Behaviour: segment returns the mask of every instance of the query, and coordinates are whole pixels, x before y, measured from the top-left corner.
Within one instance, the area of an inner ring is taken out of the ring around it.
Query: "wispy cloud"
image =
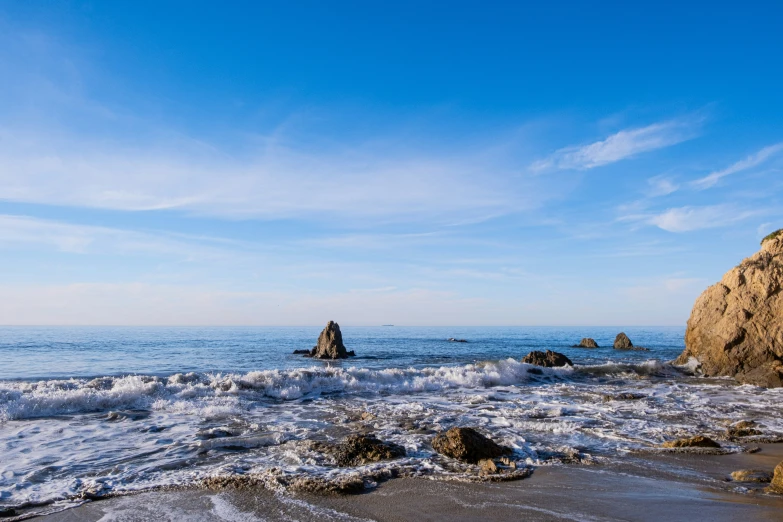
[[[783,141],[763,148],[754,154],[752,154],[745,158],[722,170],[715,171],[704,177],[691,182],[693,186],[698,189],[706,189],[712,187],[724,177],[756,167],[766,162],[783,151]]]
[[[647,180],[649,188],[647,194],[650,197],[655,197],[664,196],[675,192],[679,189],[679,185],[674,182],[671,178],[663,176],[655,176]]]
[[[730,205],[714,205],[697,207],[688,206],[669,209],[659,214],[647,217],[645,222],[670,232],[686,232],[696,230],[726,226],[758,214],[758,211],[740,210]]]
[[[563,169],[586,170],[605,165],[629,158],[641,153],[667,147],[694,138],[698,134],[699,120],[683,119],[673,119],[639,128],[627,129],[618,132],[603,140],[581,146],[571,146],[557,150],[547,158],[535,162],[530,166],[530,170],[539,172],[551,169]]]

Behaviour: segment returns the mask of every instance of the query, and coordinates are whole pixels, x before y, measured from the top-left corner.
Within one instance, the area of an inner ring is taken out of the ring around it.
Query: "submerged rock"
[[[312,350],[304,349],[297,349],[292,352],[295,355],[310,355],[311,351]]]
[[[613,349],[630,349],[634,347],[633,343],[631,341],[627,335],[623,331],[617,335],[613,344]]]
[[[733,481],[742,482],[767,483],[772,480],[772,474],[766,471],[760,470],[739,470],[731,473],[730,476]]]
[[[731,425],[727,428],[726,435],[729,438],[736,438],[754,436],[762,434],[762,431],[756,428],[757,424],[755,421],[749,420],[744,420]]]
[[[450,342],[467,343],[468,341],[464,339],[449,338],[448,341]]]
[[[439,453],[456,459],[475,464],[482,460],[495,458],[512,453],[510,448],[499,445],[473,428],[462,427],[460,428],[452,428],[447,431],[436,436],[432,442],[432,447]]]
[[[770,485],[767,489],[768,492],[783,494],[783,460],[775,468],[773,477]]]
[[[329,321],[324,329],[319,336],[317,344],[308,354],[312,357],[322,359],[338,359],[347,358],[355,355],[354,351],[347,351],[343,343],[341,332],[339,326],[336,322]]]
[[[689,438],[685,438],[664,442],[661,447],[668,448],[690,448],[694,447],[709,448],[721,448],[720,444],[707,437],[699,435]]]
[[[721,281],[705,290],[696,301],[687,324],[685,339],[686,348],[675,362],[679,364],[686,364],[694,357],[699,364],[701,370],[705,376],[731,376],[743,383],[772,387],[783,386],[783,272],[783,232],[779,231],[763,239],[760,251],[745,260],[724,275]]]
[[[531,352],[522,359],[523,363],[546,367],[561,367],[567,365],[574,366],[571,360],[563,354],[549,350],[545,351],[547,352],[535,351]]]
[[[592,348],[599,348],[599,346],[595,340],[591,338],[583,338],[578,345],[574,345],[573,347]]]

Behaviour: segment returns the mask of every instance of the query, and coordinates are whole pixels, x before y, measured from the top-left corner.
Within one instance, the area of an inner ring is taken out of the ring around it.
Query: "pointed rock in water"
[[[617,335],[613,345],[614,349],[630,349],[634,347],[633,343],[631,341],[627,335],[623,331]]]
[[[595,340],[591,338],[583,338],[578,345],[574,345],[574,347],[591,348],[599,348],[599,346]]]
[[[572,362],[568,357],[563,354],[549,350],[545,351],[547,352],[535,351],[531,352],[522,359],[523,363],[546,367],[560,367],[568,365],[574,366]]]
[[[343,343],[341,332],[338,324],[330,320],[319,336],[318,343],[310,352],[311,357],[322,359],[340,359],[355,356],[354,351],[347,351]]]
[[[511,449],[498,444],[483,435],[473,428],[466,427],[462,428],[452,428],[447,431],[436,436],[432,442],[432,446],[437,452],[450,457],[475,464],[482,460],[495,458],[512,453]]]
[[[699,363],[702,373],[707,376],[731,376],[743,383],[769,387],[783,387],[783,277],[783,229],[763,239],[760,251],[745,260],[724,275],[721,281],[705,290],[696,301],[687,324],[685,339],[686,348],[674,363],[687,365],[692,357]]]

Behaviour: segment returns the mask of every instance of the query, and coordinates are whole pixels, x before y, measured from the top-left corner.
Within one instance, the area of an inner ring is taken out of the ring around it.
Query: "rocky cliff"
[[[686,364],[692,356],[697,359],[704,374],[708,376],[732,376],[742,383],[773,387],[783,386],[783,276],[783,230],[768,236],[762,241],[761,250],[725,274],[720,282],[706,289],[695,303],[688,323],[685,338],[686,348],[675,363]]]

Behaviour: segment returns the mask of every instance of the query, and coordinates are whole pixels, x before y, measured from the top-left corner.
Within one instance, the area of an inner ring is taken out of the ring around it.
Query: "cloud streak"
[[[622,130],[602,140],[587,145],[566,147],[558,150],[548,157],[533,163],[529,168],[536,173],[548,170],[587,170],[630,158],[642,153],[651,151],[674,145],[693,138],[697,135],[698,125],[693,121],[685,119],[674,119],[638,128]]]
[[[666,231],[678,233],[710,228],[717,228],[732,224],[758,214],[756,211],[740,211],[730,205],[713,205],[697,207],[688,206],[669,209],[659,214],[651,216],[646,219],[647,223],[658,227]]]
[[[721,170],[715,171],[704,177],[693,181],[692,184],[696,189],[703,190],[711,187],[718,183],[724,177],[754,168],[768,161],[783,151],[783,141],[763,148],[754,154],[752,154],[728,167]]]

